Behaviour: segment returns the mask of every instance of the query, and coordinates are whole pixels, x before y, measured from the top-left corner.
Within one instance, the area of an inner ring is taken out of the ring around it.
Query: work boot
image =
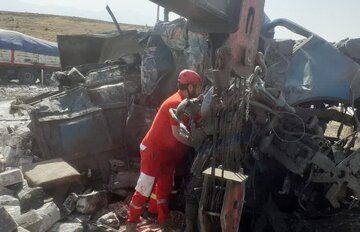
[[[137,223],[127,223],[126,226],[126,232],[137,232],[137,228],[136,230],[137,226]]]

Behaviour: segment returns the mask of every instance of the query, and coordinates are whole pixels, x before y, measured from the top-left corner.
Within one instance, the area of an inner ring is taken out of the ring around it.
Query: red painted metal
[[[11,64],[14,64],[15,56],[15,52],[13,48],[11,51]]]
[[[10,67],[8,66],[15,67],[26,67],[41,68],[45,68],[49,69],[53,68],[54,69],[58,69],[58,67],[54,66],[39,65],[29,64],[17,64],[13,63],[15,64],[4,63],[0,63],[0,67]]]
[[[227,181],[226,191],[224,197],[222,210],[221,215],[221,219],[220,217],[223,232],[238,232],[241,219],[242,212],[245,194],[245,183],[243,183],[232,181]]]
[[[258,44],[259,39],[264,15],[264,0],[244,0],[243,3],[240,15],[240,20],[238,30],[234,33],[230,34],[228,41],[228,43],[232,51],[233,63],[233,68],[236,73],[241,76],[248,76],[254,71],[256,54],[257,54]]]

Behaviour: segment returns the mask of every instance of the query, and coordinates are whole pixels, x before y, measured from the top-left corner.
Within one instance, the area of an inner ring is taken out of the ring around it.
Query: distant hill
[[[0,11],[0,29],[13,30],[39,38],[51,41],[56,42],[56,35],[61,34],[79,34],[96,33],[116,31],[115,25],[111,22],[76,17],[72,17],[42,14],[10,12]],[[147,30],[146,26],[123,24],[119,24],[122,30],[138,29],[139,30]]]

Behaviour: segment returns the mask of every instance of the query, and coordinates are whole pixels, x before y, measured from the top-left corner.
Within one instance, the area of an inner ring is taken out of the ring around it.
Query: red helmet
[[[199,74],[193,70],[185,69],[179,73],[178,82],[182,84],[188,84],[197,85],[202,83],[202,80]]]

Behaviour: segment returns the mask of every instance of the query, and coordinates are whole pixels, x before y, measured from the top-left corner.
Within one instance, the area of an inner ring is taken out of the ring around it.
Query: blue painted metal
[[[59,157],[68,158],[76,158],[124,147],[124,132],[127,114],[127,107],[129,100],[123,83],[111,85],[106,85],[96,88],[87,88],[83,86],[68,90],[52,96],[43,99],[35,104],[34,109],[31,113],[31,129],[40,148],[43,158],[48,159]]]
[[[51,42],[33,37],[28,35],[23,34],[19,32],[7,30],[0,30],[0,49],[18,50],[20,51],[46,55],[53,56],[59,56],[59,52],[58,48],[57,43]]]
[[[351,89],[354,89],[360,85],[357,84],[360,80],[359,72],[360,66],[351,59],[343,54],[334,46],[319,36],[300,26],[286,19],[279,19],[264,25],[263,31],[268,31],[273,29],[278,26],[282,26],[295,33],[306,37],[301,43],[294,46],[292,57],[289,61],[288,72],[283,90],[288,103],[293,105],[316,100],[334,100],[346,103],[351,104],[352,100],[356,100],[360,96],[355,91],[351,94]]]

